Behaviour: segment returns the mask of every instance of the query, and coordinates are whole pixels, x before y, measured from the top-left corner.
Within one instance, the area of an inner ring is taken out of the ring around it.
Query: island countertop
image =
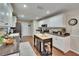
[[[53,37],[49,34],[45,33],[44,34],[38,33],[40,34],[35,34],[35,35],[43,40],[46,39],[51,38]]]

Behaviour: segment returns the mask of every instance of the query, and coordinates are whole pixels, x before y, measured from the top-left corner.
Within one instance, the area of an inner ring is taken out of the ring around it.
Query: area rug
[[[21,42],[19,48],[20,52],[20,56],[36,56],[36,55],[31,46],[29,42]]]
[[[9,55],[6,56],[36,56],[36,55],[31,46],[29,42],[21,42],[19,45],[19,53],[16,53]]]

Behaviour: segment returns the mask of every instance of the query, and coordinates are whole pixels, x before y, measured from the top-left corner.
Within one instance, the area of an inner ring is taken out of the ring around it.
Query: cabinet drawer
[[[65,53],[68,51],[69,51],[70,47],[70,37],[61,37],[52,35],[54,36],[52,36],[53,40],[53,46],[59,49]]]
[[[57,48],[64,52],[66,52],[68,48],[66,47],[67,43],[66,45],[66,39],[64,38],[59,37],[55,37],[53,41],[53,45]]]

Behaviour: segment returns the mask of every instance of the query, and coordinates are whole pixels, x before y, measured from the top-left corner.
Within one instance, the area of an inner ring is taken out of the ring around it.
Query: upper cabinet
[[[49,28],[50,27],[65,27],[64,21],[65,23],[64,19],[64,15],[63,14],[59,14],[61,15],[54,16],[50,18],[48,18],[44,20],[39,21],[39,26],[41,26],[41,24],[47,24]]]
[[[64,27],[65,26],[64,23],[64,16],[65,15],[62,14],[49,18],[49,26],[52,27]]]
[[[38,27],[41,27],[42,24],[44,24],[44,20],[38,22]]]
[[[14,18],[12,15],[13,11],[12,6],[10,4],[2,3],[0,5],[0,28],[1,26],[4,27],[2,26],[7,27],[12,27],[13,26],[13,22],[12,24],[13,21],[13,17]]]

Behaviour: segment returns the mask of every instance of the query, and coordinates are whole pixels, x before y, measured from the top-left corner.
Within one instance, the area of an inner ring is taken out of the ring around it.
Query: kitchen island
[[[39,51],[41,55],[45,56],[45,55],[49,56],[47,55],[52,55],[52,39],[51,35],[47,34],[43,34],[39,33],[41,34],[35,34],[34,37],[34,45],[38,51]]]

